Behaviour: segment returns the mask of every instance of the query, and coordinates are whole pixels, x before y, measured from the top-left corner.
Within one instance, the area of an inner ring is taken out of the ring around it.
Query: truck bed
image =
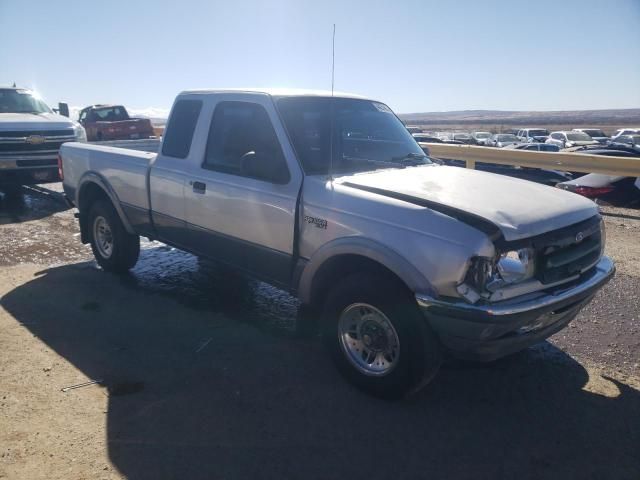
[[[64,181],[65,191],[69,188],[73,190],[79,185],[83,176],[89,173],[100,176],[112,187],[118,199],[122,203],[149,211],[149,198],[147,192],[147,180],[150,163],[157,157],[156,153],[93,144],[70,142],[62,145],[60,152],[63,162]]]

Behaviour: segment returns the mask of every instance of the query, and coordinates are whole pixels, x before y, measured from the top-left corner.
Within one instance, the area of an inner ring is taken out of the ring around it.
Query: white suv
[[[526,128],[518,131],[517,136],[521,142],[526,143],[539,142],[541,143],[546,141],[549,134],[548,130],[539,128]]]
[[[619,129],[612,135],[611,140],[612,141],[617,141],[617,138],[624,135],[633,135],[640,134],[640,129],[636,128],[622,128],[624,129]]]
[[[595,145],[599,143],[592,139],[588,134],[575,131],[560,131],[556,132],[552,132],[545,143],[558,145],[561,148],[568,148],[576,146]]]

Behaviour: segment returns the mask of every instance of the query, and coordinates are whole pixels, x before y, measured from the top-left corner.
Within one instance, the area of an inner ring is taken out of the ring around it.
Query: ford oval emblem
[[[578,232],[575,238],[576,242],[580,242],[584,239],[584,235],[583,232]]]

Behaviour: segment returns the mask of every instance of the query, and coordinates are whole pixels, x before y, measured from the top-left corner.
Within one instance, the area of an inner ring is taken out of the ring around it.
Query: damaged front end
[[[482,300],[489,302],[497,302],[534,292],[549,289],[575,280],[588,270],[596,265],[604,250],[605,236],[604,224],[598,215],[578,224],[528,239],[515,242],[496,241],[496,253],[494,257],[474,257],[470,260],[464,280],[457,286],[458,293],[467,301],[474,304]]]

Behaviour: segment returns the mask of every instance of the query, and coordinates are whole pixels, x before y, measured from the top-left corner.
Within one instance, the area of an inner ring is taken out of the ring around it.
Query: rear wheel
[[[437,373],[442,357],[438,340],[429,327],[411,295],[399,285],[383,276],[360,273],[349,276],[335,286],[328,295],[322,320],[323,337],[340,372],[355,385],[371,394],[385,398],[399,398],[426,385]]]
[[[2,191],[4,195],[8,200],[12,200],[20,197],[22,193],[22,185],[4,185],[0,187],[0,191]]]
[[[91,247],[97,262],[104,270],[119,273],[126,272],[136,264],[139,254],[139,236],[127,232],[112,204],[104,200],[100,200],[91,205],[88,218],[89,234]]]

